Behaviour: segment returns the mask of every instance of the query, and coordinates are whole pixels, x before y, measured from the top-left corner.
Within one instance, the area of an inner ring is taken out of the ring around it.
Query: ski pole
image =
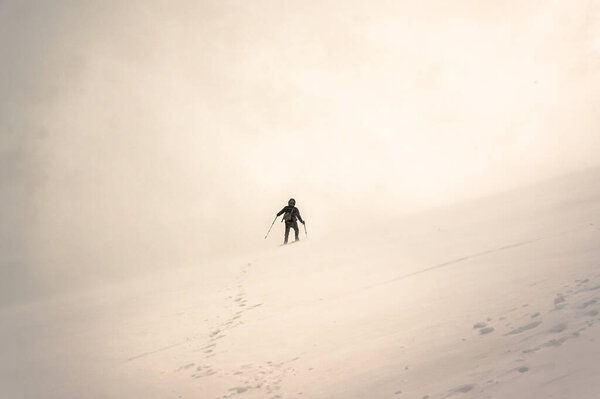
[[[265,239],[266,239],[272,228],[277,218],[277,216],[276,216],[266,235],[265,234]]]
[[[307,237],[307,232],[305,223],[303,223],[304,228],[306,237]]]

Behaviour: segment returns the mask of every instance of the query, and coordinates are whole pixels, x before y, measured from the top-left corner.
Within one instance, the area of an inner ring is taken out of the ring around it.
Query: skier
[[[297,222],[298,219],[303,225],[305,222],[302,218],[299,211],[295,206],[296,201],[292,198],[288,201],[288,205],[284,207],[281,211],[277,213],[277,217],[283,214],[284,215],[282,221],[285,221],[285,235],[284,244],[287,244],[289,235],[290,228],[293,228],[295,233],[295,241],[299,241],[299,230]]]

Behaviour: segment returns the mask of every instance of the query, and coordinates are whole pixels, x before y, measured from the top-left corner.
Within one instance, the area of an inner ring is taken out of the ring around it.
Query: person
[[[295,206],[296,202],[292,197],[288,202],[288,205],[283,208],[282,210],[277,213],[277,217],[284,214],[283,221],[285,221],[285,229],[284,244],[287,244],[290,230],[290,228],[293,228],[295,233],[295,241],[299,241],[299,230],[297,222],[298,219],[303,225],[305,222],[302,218],[299,211]]]

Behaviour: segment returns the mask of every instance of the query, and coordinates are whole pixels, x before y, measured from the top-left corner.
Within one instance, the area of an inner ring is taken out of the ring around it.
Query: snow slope
[[[281,231],[272,231],[271,248],[189,268],[182,268],[79,294],[2,309],[0,332],[0,394],[7,398],[349,398],[596,398],[600,396],[600,328],[600,204],[599,171],[591,171],[476,201],[435,210],[377,226],[364,226],[333,238],[312,237],[294,246],[278,247]]]

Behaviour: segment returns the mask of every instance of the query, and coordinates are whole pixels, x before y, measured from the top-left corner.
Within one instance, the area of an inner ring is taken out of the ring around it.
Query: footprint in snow
[[[557,305],[566,301],[566,300],[565,296],[559,293],[558,293],[554,299],[554,304]]]
[[[479,330],[481,336],[482,335],[483,335],[491,333],[496,330],[492,327],[487,327]]]
[[[559,323],[550,329],[549,331],[553,333],[558,333],[562,332],[567,328],[567,324],[565,323]]]
[[[188,369],[194,366],[196,364],[192,363],[190,363],[180,367],[177,371]]]
[[[578,309],[584,309],[588,307],[589,306],[596,304],[598,302],[597,299],[593,299],[588,301],[587,301],[582,304],[578,306]]]
[[[508,333],[505,335],[516,335],[535,328],[541,324],[543,322],[539,321],[537,321],[521,326],[512,330]]]
[[[544,347],[557,347],[563,344],[568,338],[567,337],[563,337],[558,339],[553,339],[541,345]]]
[[[451,390],[447,397],[452,396],[456,394],[460,394],[469,392],[473,390],[475,386],[474,384],[465,384],[467,385],[462,385]]]

